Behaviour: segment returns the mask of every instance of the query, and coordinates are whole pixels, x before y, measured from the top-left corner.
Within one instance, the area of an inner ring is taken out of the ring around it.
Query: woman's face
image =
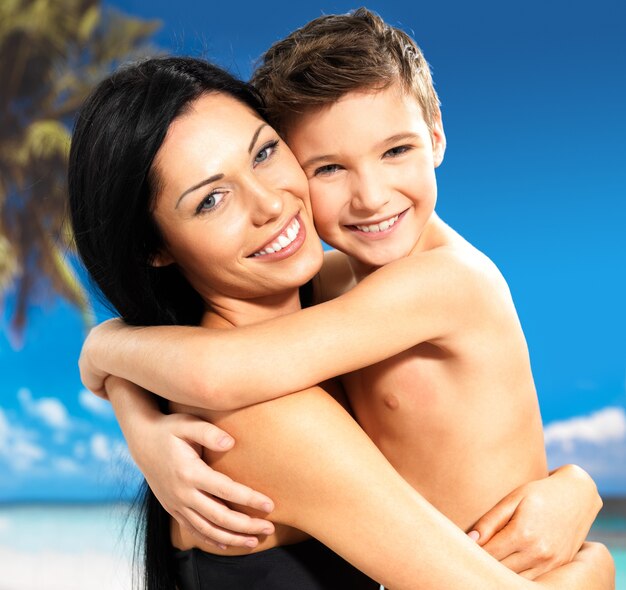
[[[155,265],[177,264],[192,286],[210,303],[222,298],[249,299],[272,295],[301,286],[319,270],[322,260],[322,248],[311,221],[307,180],[295,158],[273,129],[252,110],[228,95],[213,93],[202,96],[192,104],[190,110],[172,123],[155,160],[158,185],[153,214],[166,244],[154,261]]]

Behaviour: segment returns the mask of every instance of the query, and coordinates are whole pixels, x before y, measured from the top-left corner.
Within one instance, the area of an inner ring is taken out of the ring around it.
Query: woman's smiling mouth
[[[289,256],[299,249],[303,242],[306,235],[306,231],[300,219],[298,214],[292,220],[280,233],[266,244],[259,250],[247,257],[252,257],[256,258],[269,257],[273,260],[285,258]]]

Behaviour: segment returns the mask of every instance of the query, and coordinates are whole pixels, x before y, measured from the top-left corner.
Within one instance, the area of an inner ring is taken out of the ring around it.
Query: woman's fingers
[[[196,488],[222,500],[244,506],[267,513],[273,511],[274,507],[273,502],[265,495],[255,491],[246,485],[240,484],[234,481],[229,477],[206,466],[206,469],[197,470],[194,474],[196,478],[194,482]]]
[[[191,415],[181,414],[174,414],[169,417],[177,423],[176,434],[182,439],[199,444],[201,446],[217,452],[223,452],[232,448],[235,442],[233,438],[227,433],[218,427],[206,421]]]
[[[189,465],[190,469],[188,478],[197,488],[226,501],[234,503],[268,513],[274,510],[273,501],[265,495],[255,491],[247,486],[235,482],[230,478],[212,469],[203,461],[195,461]],[[229,450],[235,443],[234,439],[227,433],[213,424],[193,416],[180,414],[168,417],[177,421],[176,434],[179,438],[217,452],[224,452]]]
[[[192,509],[187,509],[184,516],[184,520],[189,523],[193,534],[199,538],[207,540],[224,550],[227,546],[253,548],[257,547],[259,540],[254,534],[272,534],[264,531],[274,531],[273,524],[242,515],[231,510],[212,499],[213,504],[211,520],[207,520],[198,512]],[[247,535],[234,532],[235,529],[254,531],[260,529],[261,533],[253,533]],[[225,522],[225,527],[220,526],[218,522]]]

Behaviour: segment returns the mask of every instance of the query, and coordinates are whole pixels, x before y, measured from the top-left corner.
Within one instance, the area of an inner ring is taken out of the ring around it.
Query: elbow
[[[603,508],[603,501],[599,493],[596,483],[586,470],[575,464],[569,464],[564,467],[567,469],[580,481],[582,485],[586,485],[588,488],[593,502],[593,506],[596,511],[596,515]]]
[[[185,401],[189,402],[193,405],[212,411],[223,412],[231,411],[239,409],[247,405],[240,394],[229,392],[227,386],[222,378],[213,372],[201,370],[196,372],[192,377],[186,380],[186,388]]]

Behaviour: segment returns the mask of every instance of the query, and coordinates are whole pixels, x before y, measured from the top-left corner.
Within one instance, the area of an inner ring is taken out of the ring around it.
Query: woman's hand
[[[488,552],[512,570],[529,579],[534,579],[559,566],[569,562],[577,555],[602,504],[594,482],[585,471],[574,465],[566,465],[556,470],[547,478],[525,484],[508,495],[478,521],[469,534]]]
[[[274,526],[271,522],[234,511],[227,507],[224,502],[230,502],[266,513],[274,510],[274,504],[268,497],[234,481],[209,467],[202,457],[205,448],[223,454],[235,445],[234,439],[222,429],[194,416],[183,414],[164,415],[160,410],[153,395],[128,381],[110,375],[105,382],[106,390],[128,444],[130,453],[145,477],[148,484],[165,510],[195,537],[223,549],[227,546],[254,547],[259,543],[255,535],[265,535],[274,533]]]
[[[254,535],[266,535],[274,533],[274,526],[271,522],[240,513],[227,507],[225,501],[252,508],[267,513],[273,511],[273,504],[270,499],[210,468],[201,457],[203,447],[220,452],[228,451],[234,444],[234,440],[219,428],[194,416],[182,414],[160,415],[145,435],[139,446],[130,451],[155,495],[167,512],[196,537],[224,549],[229,545],[253,548],[257,546],[258,540]]]

